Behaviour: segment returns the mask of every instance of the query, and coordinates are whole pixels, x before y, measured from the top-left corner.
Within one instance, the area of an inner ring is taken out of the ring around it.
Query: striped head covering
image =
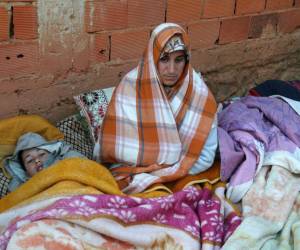
[[[163,51],[161,52],[160,57],[161,59],[165,54],[169,54],[173,52],[182,50],[185,51],[186,54],[188,54],[187,49],[185,45],[182,40],[180,35],[176,35],[169,39],[168,41],[164,47]]]
[[[104,163],[121,163],[116,167],[110,169],[121,187],[124,187],[123,192],[136,193],[144,190],[152,184],[176,180],[187,175],[188,171],[199,157],[203,146],[210,131],[216,110],[216,104],[215,99],[202,79],[192,68],[189,61],[186,62],[185,68],[177,83],[167,95],[158,73],[157,64],[167,42],[175,36],[180,36],[186,48],[186,53],[190,55],[190,47],[187,35],[183,28],[174,23],[163,23],[154,29],[150,38],[148,45],[138,66],[127,74],[115,89],[100,131],[100,160]],[[120,185],[124,178],[127,182],[125,186]]]

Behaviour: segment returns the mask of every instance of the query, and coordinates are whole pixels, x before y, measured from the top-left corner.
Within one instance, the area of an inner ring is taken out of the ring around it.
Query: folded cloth
[[[300,87],[300,81],[292,81],[272,80],[268,80],[264,82],[253,88],[249,90],[249,95],[258,96],[268,96],[279,95],[298,101],[300,101],[300,90],[299,85]]]

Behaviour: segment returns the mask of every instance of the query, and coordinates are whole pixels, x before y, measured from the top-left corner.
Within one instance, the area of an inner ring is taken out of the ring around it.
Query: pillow
[[[28,132],[34,132],[42,135],[45,139],[50,140],[63,139],[63,134],[54,126],[41,116],[35,115],[20,115],[14,117],[0,120],[0,145],[15,145],[20,136]]]
[[[98,132],[101,127],[107,108],[113,92],[115,87],[108,88],[97,90],[80,94],[81,95],[74,96],[74,99],[80,110],[81,116],[85,118],[88,124],[92,141],[95,144],[98,138]]]
[[[90,138],[91,138],[89,131],[88,125],[84,118],[78,113],[78,114],[73,115],[66,118],[58,122],[56,126],[58,127],[61,132],[63,132],[64,136],[64,141],[68,143],[72,148],[72,149],[77,151],[86,156],[87,158],[92,159],[93,151],[93,144]]]
[[[0,199],[5,196],[8,192],[8,187],[10,179],[11,178],[8,178],[1,170],[0,173]]]

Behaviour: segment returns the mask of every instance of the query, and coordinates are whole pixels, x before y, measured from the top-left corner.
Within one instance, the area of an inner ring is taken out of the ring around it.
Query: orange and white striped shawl
[[[187,175],[188,171],[199,157],[203,146],[210,131],[216,110],[216,104],[215,99],[202,79],[192,68],[189,62],[187,62],[184,71],[172,93],[166,94],[158,74],[157,65],[160,54],[168,40],[175,35],[181,35],[184,43],[190,53],[189,41],[186,33],[180,26],[170,23],[164,23],[154,29],[142,59],[138,66],[125,76],[115,90],[109,105],[102,127],[100,138],[100,154],[101,162],[121,163],[121,167],[111,169],[117,180],[123,175],[129,174],[133,177],[128,185],[123,191],[129,193],[141,192],[153,183],[167,182],[176,180]]]

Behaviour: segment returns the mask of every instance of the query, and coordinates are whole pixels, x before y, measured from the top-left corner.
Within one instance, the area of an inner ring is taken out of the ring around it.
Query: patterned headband
[[[168,54],[173,52],[182,50],[186,52],[186,47],[182,40],[180,36],[173,36],[167,43],[164,48],[160,56],[161,59],[165,54]]]

